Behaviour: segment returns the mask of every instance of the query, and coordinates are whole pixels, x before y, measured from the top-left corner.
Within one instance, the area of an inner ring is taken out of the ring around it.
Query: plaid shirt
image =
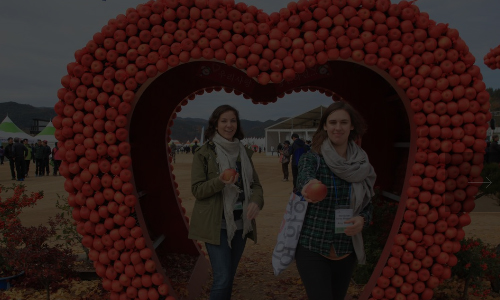
[[[336,206],[345,205],[350,206],[350,202],[351,184],[335,175],[328,167],[322,156],[317,156],[314,152],[309,152],[301,157],[298,167],[297,191],[301,191],[304,185],[312,179],[316,178],[328,187],[327,197],[322,201],[315,203],[309,203],[304,222],[302,228],[299,243],[306,248],[322,255],[329,256],[332,244],[338,257],[350,253],[354,252],[352,237],[342,234],[335,234],[335,210]],[[364,229],[370,222],[373,208],[371,203],[359,213],[365,218]],[[318,157],[320,157],[320,162],[318,168]]]

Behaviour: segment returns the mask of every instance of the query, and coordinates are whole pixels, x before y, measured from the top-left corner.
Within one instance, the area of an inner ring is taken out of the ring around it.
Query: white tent
[[[315,108],[294,117],[289,118],[279,123],[273,125],[265,129],[265,146],[267,155],[272,155],[271,148],[276,152],[278,144],[282,143],[286,140],[290,141],[292,144],[291,135],[296,132],[302,140],[312,140],[312,137],[317,129],[320,120],[323,113],[327,108],[323,106],[319,106]]]
[[[49,122],[46,126],[39,134],[34,137],[37,141],[39,139],[43,141],[43,140],[47,140],[47,144],[52,148],[50,149],[54,148],[58,141],[55,136],[54,134],[56,129],[55,128],[52,123],[53,122]]]
[[[247,137],[246,138],[242,139],[241,142],[244,145],[256,145],[262,148],[263,150],[265,147],[265,138]]]
[[[28,139],[28,143],[33,143],[37,140],[34,137],[29,135],[23,131],[17,126],[15,125],[11,119],[10,119],[7,115],[0,125],[0,143],[7,143],[8,138],[10,137],[15,138],[17,137],[21,139]]]

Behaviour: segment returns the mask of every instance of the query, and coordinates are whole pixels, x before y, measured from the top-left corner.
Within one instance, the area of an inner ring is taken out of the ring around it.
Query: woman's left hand
[[[349,236],[353,236],[361,232],[363,228],[364,222],[364,218],[361,216],[356,216],[344,222],[347,223],[352,223],[353,225],[346,227],[345,232],[346,235]]]
[[[258,215],[260,211],[260,209],[258,205],[256,203],[252,202],[248,204],[247,211],[247,219],[251,220],[256,218]]]

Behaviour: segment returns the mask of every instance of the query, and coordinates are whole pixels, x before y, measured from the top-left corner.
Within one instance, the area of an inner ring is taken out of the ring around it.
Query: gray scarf
[[[376,175],[372,165],[369,162],[366,152],[354,142],[350,141],[347,148],[347,159],[345,159],[338,154],[331,143],[329,139],[325,139],[321,147],[321,151],[325,161],[331,171],[340,178],[352,184],[351,207],[353,207],[353,216],[357,216],[369,203],[374,195],[373,187],[376,179]],[[366,261],[363,243],[362,234],[361,232],[352,237],[353,243],[360,265]]]
[[[216,146],[215,149],[220,173],[229,168],[236,169],[236,162],[239,155],[241,162],[241,174],[243,182],[245,197],[243,204],[243,237],[251,231],[253,230],[251,221],[246,218],[248,204],[252,192],[251,187],[253,180],[253,169],[250,160],[242,143],[236,138],[231,142],[222,137],[216,132],[212,140]],[[235,184],[226,184],[222,191],[224,204],[223,203],[229,247],[231,247],[231,241],[237,229],[234,219],[233,210],[236,202],[239,196],[240,190]]]

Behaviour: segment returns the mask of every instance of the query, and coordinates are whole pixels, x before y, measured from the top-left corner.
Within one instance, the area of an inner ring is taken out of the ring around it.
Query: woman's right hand
[[[219,180],[225,184],[233,184],[238,180],[239,176],[238,172],[235,176],[233,176],[228,180],[227,181],[223,179],[223,174],[222,172],[219,176]]]
[[[318,200],[313,200],[309,198],[308,197],[306,192],[307,188],[310,184],[316,183],[320,183],[322,182],[316,179],[311,179],[305,186],[304,184],[302,191],[301,189],[301,194],[307,202],[314,203],[316,203],[321,201],[324,199]]]

